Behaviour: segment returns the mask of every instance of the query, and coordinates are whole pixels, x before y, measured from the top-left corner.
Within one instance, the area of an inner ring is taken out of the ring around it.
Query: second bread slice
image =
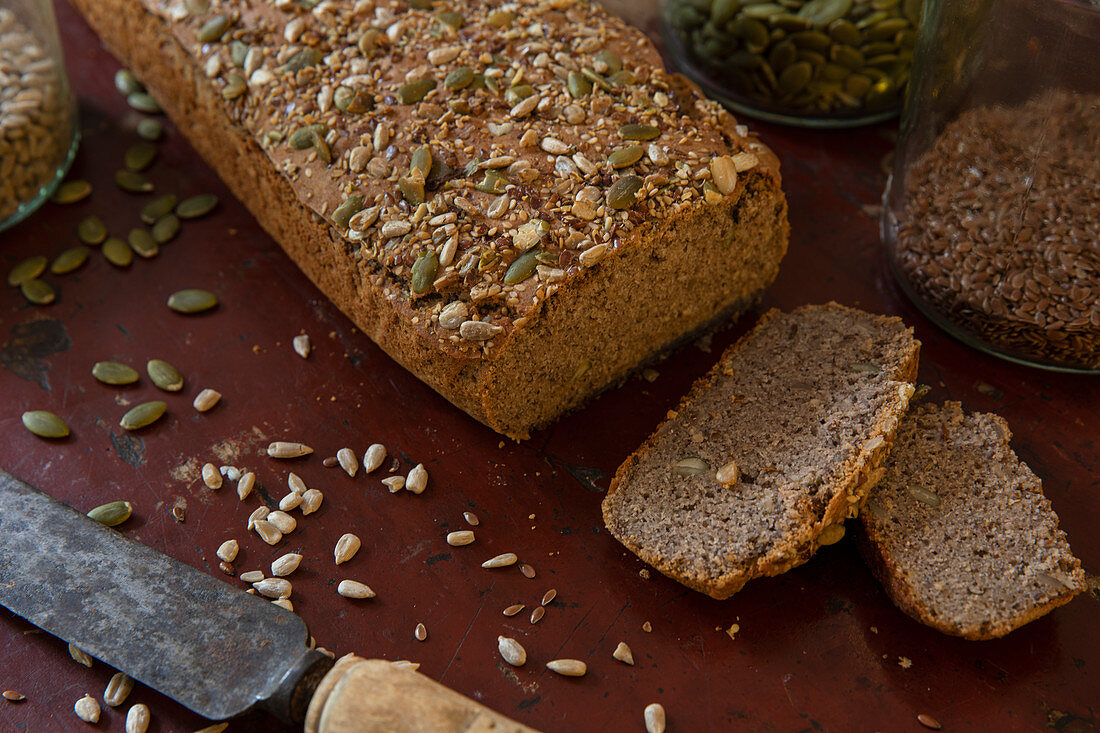
[[[715,598],[728,598],[753,577],[778,574],[806,561],[819,546],[839,538],[843,529],[826,530],[854,514],[878,478],[899,422],[912,394],[920,344],[899,319],[877,316],[835,304],[802,307],[788,314],[770,310],[750,333],[728,350],[709,374],[698,381],[681,405],[617,471],[602,506],[606,526],[626,547],[667,576]]]

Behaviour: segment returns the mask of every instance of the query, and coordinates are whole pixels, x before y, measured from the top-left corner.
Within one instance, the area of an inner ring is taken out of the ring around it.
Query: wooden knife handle
[[[413,670],[395,666],[386,660],[366,659],[350,654],[337,661],[318,686],[310,703],[305,723],[305,733],[372,733],[376,731],[389,733],[438,732],[489,733],[538,733],[532,729],[515,722]]]

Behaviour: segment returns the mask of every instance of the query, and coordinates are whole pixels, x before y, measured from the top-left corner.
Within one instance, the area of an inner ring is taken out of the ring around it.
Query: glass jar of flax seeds
[[[808,127],[843,127],[882,121],[899,112],[907,85],[924,0],[663,0],[662,24],[669,51],[677,65],[709,94],[735,110],[757,118]]]
[[[970,3],[931,0],[916,51],[913,82],[905,110],[895,165],[885,196],[882,229],[890,260],[901,286],[922,310],[950,333],[972,345],[1008,359],[1051,368],[1100,373],[1100,8],[1075,0],[986,0]]]
[[[76,102],[68,84],[53,9],[49,0],[0,0],[0,231],[11,226],[33,211],[52,194],[68,170],[76,151],[78,132],[76,121]]]

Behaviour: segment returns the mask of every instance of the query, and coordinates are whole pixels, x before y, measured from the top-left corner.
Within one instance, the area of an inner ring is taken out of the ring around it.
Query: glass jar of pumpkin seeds
[[[33,211],[52,194],[68,170],[76,151],[78,132],[76,121],[76,103],[68,83],[53,10],[49,0],[0,0],[0,230],[10,227]]]
[[[885,120],[898,113],[904,98],[924,0],[663,0],[662,23],[670,53],[680,69],[712,96],[738,112],[770,121],[809,127],[845,127]]]

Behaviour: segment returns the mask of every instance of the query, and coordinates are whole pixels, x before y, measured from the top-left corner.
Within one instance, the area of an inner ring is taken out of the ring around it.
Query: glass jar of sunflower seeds
[[[681,70],[713,97],[739,112],[766,120],[808,127],[846,127],[886,120],[900,110],[908,80],[924,0],[663,0],[662,23],[670,53]]]
[[[1100,7],[1085,0],[980,0],[976,2],[931,1],[916,51],[913,82],[904,112],[896,157],[884,202],[882,232],[890,260],[902,288],[925,313],[947,331],[974,347],[1016,361],[1055,369],[1100,373]]]
[[[76,103],[68,83],[53,10],[49,0],[0,0],[0,230],[10,227],[33,211],[52,194],[68,170],[76,151],[78,132],[76,121]]]

